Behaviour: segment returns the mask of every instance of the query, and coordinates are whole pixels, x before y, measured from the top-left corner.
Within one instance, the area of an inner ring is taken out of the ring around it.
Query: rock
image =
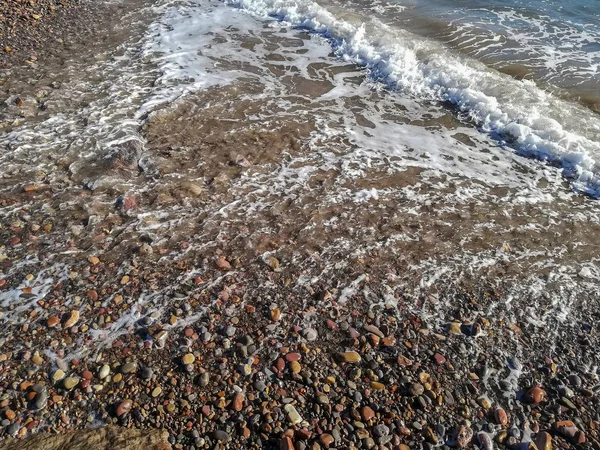
[[[326,447],[324,448],[328,448],[334,443],[334,439],[332,435],[325,433],[321,435],[319,439],[322,445]]]
[[[110,366],[106,364],[102,366],[98,373],[98,378],[101,380],[107,377],[110,373]]]
[[[146,367],[142,368],[140,375],[141,378],[147,380],[147,379],[151,379],[154,373],[153,369],[149,367]]]
[[[301,365],[296,361],[292,361],[290,364],[290,368],[291,372],[295,373],[299,373],[301,370]]]
[[[546,392],[543,390],[538,386],[534,386],[526,392],[525,396],[525,400],[529,403],[538,404],[544,400],[546,396]]]
[[[312,329],[304,329],[302,334],[305,339],[310,342],[316,340],[318,336],[318,332],[316,330]]]
[[[279,320],[281,316],[281,312],[279,308],[275,308],[270,310],[270,316],[272,321],[277,321]]]
[[[64,379],[66,375],[64,371],[60,369],[58,369],[54,371],[52,375],[52,379],[55,383]]]
[[[418,383],[412,383],[409,388],[409,392],[411,396],[419,396],[423,394],[424,392],[424,386]]]
[[[75,325],[79,320],[79,312],[76,310],[72,310],[69,315],[63,326],[65,327],[63,328],[69,328]]]
[[[88,262],[92,265],[96,265],[100,263],[100,262],[99,258],[95,256],[91,256],[88,260]]]
[[[280,263],[278,259],[272,256],[268,258],[268,265],[274,270],[278,270],[280,267]]]
[[[494,446],[492,440],[488,434],[484,432],[479,432],[477,435],[477,439],[479,443],[482,450],[493,450]]]
[[[195,360],[195,356],[191,353],[188,353],[184,355],[182,359],[183,364],[187,365],[188,364],[193,364]]]
[[[479,397],[478,396],[477,401],[481,407],[482,406],[484,409],[488,409],[491,408],[491,402],[489,398],[485,395],[483,395]]]
[[[435,353],[434,356],[434,360],[438,365],[442,365],[446,363],[446,358],[442,355],[439,353]]]
[[[47,405],[48,399],[48,395],[45,389],[35,394],[37,395],[34,397],[33,405],[35,409],[40,410],[44,409]]]
[[[344,352],[338,353],[338,356],[341,361],[348,363],[357,363],[361,361],[361,358],[359,354],[353,351],[349,351],[351,352]]]
[[[535,443],[538,450],[552,450],[553,446],[552,445],[552,438],[550,434],[546,432],[542,431],[542,432],[538,433],[535,439]]]
[[[366,325],[365,327],[364,325],[364,330],[377,336],[381,338],[384,338],[385,336],[378,328],[372,325]]]
[[[377,437],[381,438],[382,437],[388,436],[388,435],[390,431],[389,427],[383,424],[379,424],[373,428],[373,434]]]
[[[214,437],[219,441],[224,442],[228,441],[230,437],[228,433],[222,430],[216,430],[214,433]]]
[[[560,421],[556,422],[551,427],[557,432],[563,436],[569,438],[574,438],[577,432],[577,428],[573,422],[569,420]]]
[[[465,426],[461,426],[456,429],[455,438],[456,444],[458,448],[466,448],[472,440],[473,436],[473,432],[471,428]]]
[[[404,356],[403,355],[399,355],[397,359],[397,362],[399,365],[404,367],[412,365],[412,361]]]
[[[123,374],[127,374],[135,372],[137,369],[137,363],[133,362],[128,362],[121,366],[120,371]]]
[[[288,415],[289,420],[293,425],[297,425],[298,424],[304,420],[302,418],[293,405],[289,404],[288,404],[284,406],[284,408]]]
[[[222,271],[227,271],[231,269],[231,266],[224,256],[221,256],[217,259],[216,264],[218,269]]]
[[[151,394],[154,398],[158,397],[162,392],[162,388],[159,386],[158,386],[154,388]]]
[[[42,433],[23,439],[16,440],[10,438],[3,441],[2,450],[103,450],[108,449],[131,450],[171,450],[171,446],[168,442],[168,432],[164,430],[152,429],[129,429],[117,426],[110,425],[106,427],[74,431],[60,434],[51,433]]]
[[[508,418],[507,414],[504,409],[498,407],[495,411],[495,416],[496,422],[502,426],[502,427],[506,427],[508,423]]]
[[[292,440],[289,436],[285,436],[281,439],[280,443],[280,447],[279,445],[280,450],[295,450],[294,445]]]
[[[368,406],[364,406],[361,410],[361,415],[364,421],[367,422],[374,418],[375,414],[373,410]]]
[[[131,409],[133,404],[131,400],[127,399],[121,402],[120,402],[118,406],[117,405],[116,413],[118,417],[120,417],[130,412]]]
[[[47,326],[49,327],[53,327],[57,326],[60,322],[60,318],[59,320],[58,316],[51,316],[47,321]]]
[[[80,381],[79,377],[68,377],[64,379],[63,384],[63,385],[65,389],[70,390],[76,386],[79,382]]]
[[[244,403],[245,398],[244,394],[240,393],[234,397],[233,403],[233,407],[234,411],[238,412],[242,410],[243,406],[243,401]]]

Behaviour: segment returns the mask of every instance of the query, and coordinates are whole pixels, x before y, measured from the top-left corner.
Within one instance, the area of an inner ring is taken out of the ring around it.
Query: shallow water
[[[115,262],[118,275],[132,270],[131,250],[151,242],[153,266],[191,266],[174,284],[136,299],[130,313],[93,336],[110,342],[141,318],[165,310],[167,296],[178,284],[209,273],[207,259],[222,250],[243,262],[267,261],[274,254],[292,274],[290,284],[299,294],[337,279],[340,301],[347,301],[359,287],[345,278],[358,269],[381,277],[382,302],[391,301],[398,289],[411,289],[410,306],[423,314],[437,314],[440,322],[455,305],[422,305],[421,292],[434,293],[448,281],[501,284],[511,299],[490,308],[538,323],[579,318],[598,303],[600,218],[597,201],[579,192],[597,194],[598,119],[584,107],[487,68],[432,41],[416,41],[409,31],[383,28],[376,18],[366,21],[360,10],[313,3],[246,1],[238,3],[198,0],[157,3],[130,18],[141,30],[124,35],[94,61],[74,59],[40,79],[6,82],[0,162],[4,166],[2,220],[7,242],[13,227],[27,227],[32,223],[53,223],[52,231],[24,247],[6,245],[2,255],[5,276],[18,285],[0,295],[4,320],[19,322],[60,281],[91,254],[100,253]],[[35,289],[24,298],[21,290],[29,285]],[[77,343],[72,351],[85,351],[85,343]],[[32,282],[19,277],[36,272]],[[30,184],[40,189],[22,192]]]

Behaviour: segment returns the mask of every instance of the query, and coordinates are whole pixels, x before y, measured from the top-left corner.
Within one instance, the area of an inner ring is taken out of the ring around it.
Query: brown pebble
[[[552,450],[552,438],[550,434],[546,432],[542,432],[538,433],[535,439],[535,443],[538,449],[539,450]]]
[[[231,266],[224,256],[221,256],[217,259],[216,264],[219,270],[226,271],[230,270],[231,268]]]
[[[285,359],[289,362],[295,361],[299,361],[301,359],[301,355],[297,353],[289,353],[285,355]]]
[[[233,409],[238,412],[242,410],[243,407],[243,403],[245,399],[243,394],[242,393],[238,393],[235,397],[233,401]]]
[[[290,437],[289,436],[285,436],[281,439],[280,443],[280,447],[279,445],[280,450],[294,450],[294,445]]]
[[[367,422],[372,419],[375,415],[374,411],[369,407],[368,406],[364,406],[361,411],[361,415],[364,421]]]
[[[535,386],[530,389],[529,389],[525,395],[525,398],[528,403],[531,403],[538,404],[543,401],[546,396],[546,392],[543,390],[538,386]]]
[[[78,322],[79,318],[79,312],[76,310],[72,310],[64,324],[64,328],[68,328],[74,325]]]
[[[497,408],[495,412],[495,416],[496,422],[504,427],[508,424],[508,418],[506,412],[501,408]]]
[[[116,412],[118,417],[120,417],[125,414],[129,413],[132,407],[132,401],[128,399],[123,401],[118,405]]]
[[[334,441],[334,437],[329,434],[322,434],[320,437],[320,441],[322,445],[324,445],[327,449]]]

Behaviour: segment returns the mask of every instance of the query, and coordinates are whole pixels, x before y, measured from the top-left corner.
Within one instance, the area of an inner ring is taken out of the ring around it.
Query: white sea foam
[[[563,167],[565,176],[572,180],[574,188],[595,196],[600,195],[600,170],[595,160],[600,156],[600,120],[583,107],[560,99],[538,88],[533,82],[521,81],[488,69],[480,63],[465,60],[402,30],[394,29],[376,21],[352,17],[341,18],[316,2],[304,0],[226,0],[227,4],[242,8],[254,16],[265,19],[275,19],[321,34],[329,39],[337,55],[348,61],[368,67],[374,77],[417,98],[449,102],[459,109],[464,116],[500,141],[513,147],[521,154],[547,161]]]

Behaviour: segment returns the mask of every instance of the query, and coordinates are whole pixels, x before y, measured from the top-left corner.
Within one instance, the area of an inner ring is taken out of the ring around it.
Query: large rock
[[[137,450],[141,449],[148,450],[171,450],[171,446],[168,442],[168,432],[164,430],[151,430],[129,429],[116,426],[108,426],[103,428],[77,431],[63,434],[52,434],[42,433],[22,440],[10,439],[0,442],[0,449],[5,450]]]

